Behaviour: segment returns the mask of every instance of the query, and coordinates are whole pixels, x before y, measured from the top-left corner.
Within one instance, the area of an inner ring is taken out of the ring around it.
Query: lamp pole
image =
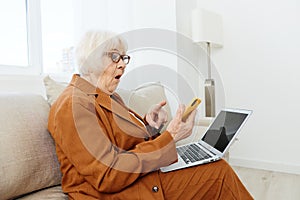
[[[207,56],[208,72],[208,76],[204,83],[205,87],[205,112],[206,117],[215,117],[215,85],[214,81],[211,76],[211,61],[210,56],[211,58],[210,42],[207,42]]]

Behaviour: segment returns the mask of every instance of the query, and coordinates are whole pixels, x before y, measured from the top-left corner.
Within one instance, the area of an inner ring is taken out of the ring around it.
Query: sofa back
[[[56,155],[54,142],[47,130],[47,123],[49,108],[50,108],[48,103],[42,96],[31,94],[0,94],[0,108],[1,112],[0,117],[0,195],[1,199],[9,199],[51,186],[58,185],[61,183],[61,175]]]

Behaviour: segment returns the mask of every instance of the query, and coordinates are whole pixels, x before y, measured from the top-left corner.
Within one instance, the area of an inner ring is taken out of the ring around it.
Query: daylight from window
[[[74,22],[73,18],[74,16],[73,5],[72,0],[50,0],[41,0],[41,12],[42,34],[43,58],[43,73],[72,73],[75,67],[74,56]]]
[[[33,64],[31,59],[42,58],[37,62],[35,63],[43,73],[73,73],[75,68],[74,55],[74,17],[73,0],[33,0],[0,0],[0,25],[1,29],[0,46],[0,67],[9,70],[10,66],[25,68]],[[41,17],[41,27],[36,24],[38,20],[33,22],[30,16]],[[30,32],[38,35],[30,40],[29,35]],[[36,47],[41,45],[42,49],[31,49]],[[36,7],[39,9],[26,9]],[[13,68],[14,70],[18,68]]]
[[[9,65],[16,66],[24,66],[24,67],[28,66],[28,54],[27,33],[26,10],[26,0],[0,0],[0,20],[1,30],[0,45],[0,65],[11,66]]]

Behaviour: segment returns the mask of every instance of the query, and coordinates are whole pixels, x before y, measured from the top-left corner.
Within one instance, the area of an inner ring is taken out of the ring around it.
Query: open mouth
[[[114,78],[118,80],[120,79],[122,75],[118,75]]]

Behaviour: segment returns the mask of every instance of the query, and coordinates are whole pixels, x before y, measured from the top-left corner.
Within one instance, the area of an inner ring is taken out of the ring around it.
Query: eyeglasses
[[[128,64],[130,60],[130,56],[126,55],[122,55],[117,52],[106,52],[109,57],[110,57],[113,62],[118,63],[120,60],[121,59],[123,60],[124,64],[128,65],[126,64]]]

